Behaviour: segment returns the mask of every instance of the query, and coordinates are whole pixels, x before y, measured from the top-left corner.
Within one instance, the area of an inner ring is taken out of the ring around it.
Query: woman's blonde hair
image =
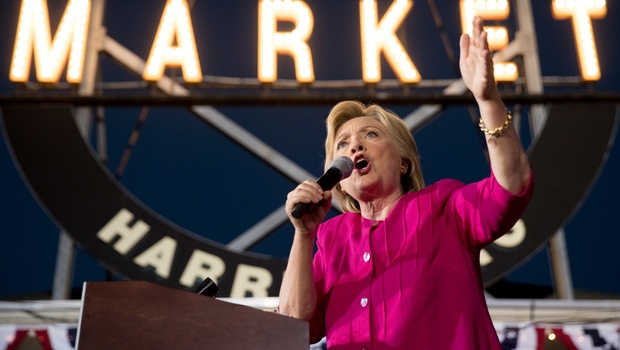
[[[334,156],[334,144],[338,131],[343,124],[352,119],[360,117],[370,117],[378,121],[385,127],[395,144],[399,155],[408,164],[408,169],[406,173],[401,176],[401,186],[404,193],[418,191],[424,187],[424,181],[421,169],[419,155],[416,144],[409,129],[403,121],[395,114],[377,105],[371,105],[367,106],[358,101],[343,101],[334,106],[330,112],[326,121],[327,135],[325,143],[326,160],[325,161],[325,171],[331,166]],[[360,212],[360,206],[358,202],[348,194],[346,195],[341,192],[340,183],[332,191],[333,196],[339,203],[344,211],[356,212]]]

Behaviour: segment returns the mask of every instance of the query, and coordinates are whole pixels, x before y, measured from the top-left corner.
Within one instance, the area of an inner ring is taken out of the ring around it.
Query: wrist
[[[477,104],[480,111],[481,115],[492,115],[490,116],[501,114],[503,115],[506,108],[498,93],[495,97],[488,99],[484,100],[480,100],[476,99]]]
[[[506,116],[504,122],[500,125],[496,127],[491,129],[487,128],[486,124],[481,116],[479,122],[479,126],[482,132],[486,135],[491,138],[495,138],[500,136],[507,131],[510,126],[512,122],[512,114],[506,107],[505,112]]]
[[[296,238],[305,239],[311,241],[313,241],[316,236],[316,230],[310,230],[302,228],[297,228],[296,226],[294,234]]]

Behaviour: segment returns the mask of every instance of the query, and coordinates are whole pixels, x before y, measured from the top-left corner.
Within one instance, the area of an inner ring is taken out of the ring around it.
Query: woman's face
[[[369,201],[396,193],[402,194],[400,179],[401,175],[400,171],[402,162],[393,139],[384,126],[378,121],[370,117],[360,117],[349,120],[341,126],[336,135],[334,146],[334,158],[346,156],[352,159],[355,166],[351,176],[341,182],[342,188],[355,199],[362,202]]]

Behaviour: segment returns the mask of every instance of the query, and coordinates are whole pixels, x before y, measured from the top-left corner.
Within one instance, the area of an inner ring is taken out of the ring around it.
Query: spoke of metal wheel
[[[461,77],[459,65],[449,40],[448,35],[445,29],[441,15],[439,12],[434,0],[426,0],[431,10],[437,31],[438,31],[444,47],[445,52],[452,66],[452,68],[457,77]]]
[[[123,174],[130,157],[131,157],[134,148],[140,135],[141,130],[147,118],[149,109],[148,107],[142,107],[140,114],[128,141],[124,151],[120,162],[115,173],[116,178],[119,179],[121,178]]]

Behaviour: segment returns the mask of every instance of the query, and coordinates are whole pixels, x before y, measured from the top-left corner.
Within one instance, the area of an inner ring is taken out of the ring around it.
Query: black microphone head
[[[207,278],[203,280],[197,288],[197,294],[215,298],[219,290],[218,286],[216,285],[214,281],[207,277]]]
[[[342,179],[345,179],[350,176],[354,168],[354,166],[353,162],[349,157],[344,156],[337,158],[333,161],[331,166],[329,167],[338,169],[341,173],[342,175]]]

